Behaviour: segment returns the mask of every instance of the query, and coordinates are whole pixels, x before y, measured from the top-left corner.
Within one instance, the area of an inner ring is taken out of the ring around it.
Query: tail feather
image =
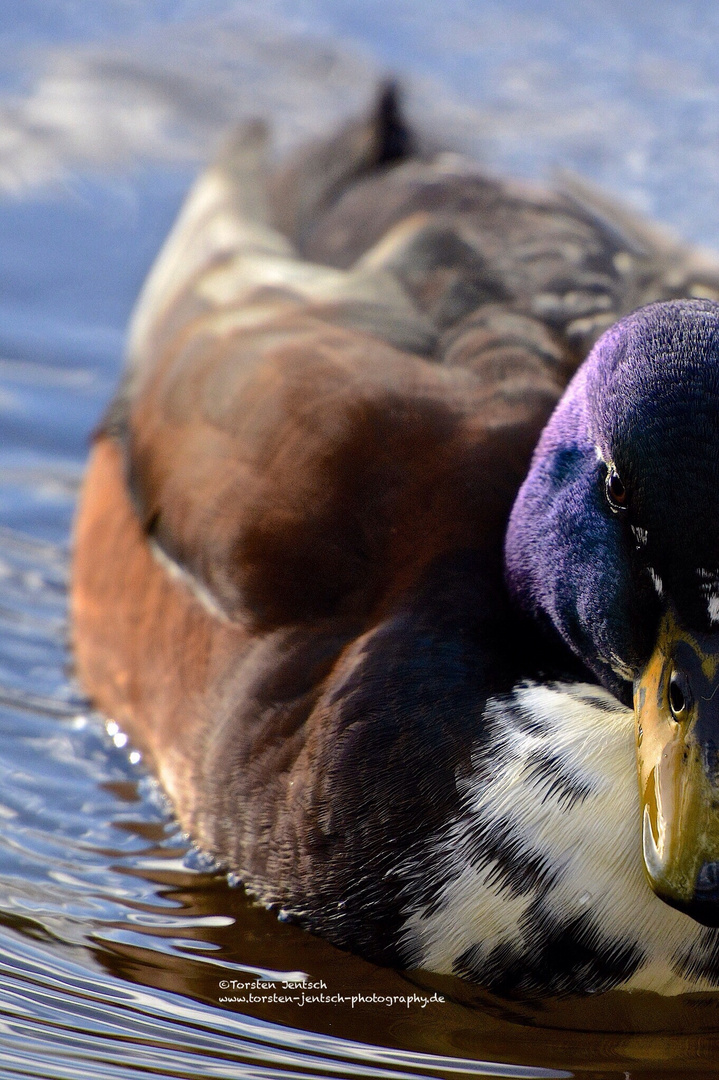
[[[396,82],[388,81],[380,85],[373,105],[366,114],[350,122],[332,137],[304,148],[290,159],[272,178],[270,190],[273,224],[302,248],[302,241],[318,216],[336,201],[358,179],[412,157],[417,151],[417,138],[403,117],[399,90]]]

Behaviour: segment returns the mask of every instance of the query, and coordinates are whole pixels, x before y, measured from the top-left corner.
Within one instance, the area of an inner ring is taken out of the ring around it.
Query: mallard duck
[[[262,124],[245,125],[195,184],[143,291],[132,322],[126,377],[95,438],[76,525],[71,611],[78,672],[88,694],[146,756],[195,842],[240,877],[251,896],[337,944],[383,964],[453,973],[502,994],[563,994],[641,988],[669,995],[719,986],[719,303],[719,267],[570,176],[554,190],[494,178],[460,155],[428,150],[403,117],[394,87],[384,87],[367,116],[271,169]]]

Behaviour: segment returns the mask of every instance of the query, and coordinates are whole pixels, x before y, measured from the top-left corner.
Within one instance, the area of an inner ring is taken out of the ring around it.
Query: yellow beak
[[[667,614],[661,624],[654,653],[635,685],[634,696],[644,864],[649,883],[658,896],[706,925],[719,925],[719,678],[719,634],[692,635],[680,628],[672,614]]]

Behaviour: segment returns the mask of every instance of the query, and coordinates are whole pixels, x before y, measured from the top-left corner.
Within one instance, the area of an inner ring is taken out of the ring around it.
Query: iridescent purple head
[[[628,704],[635,701],[645,870],[657,894],[703,922],[719,925],[719,336],[719,304],[706,300],[681,300],[650,305],[626,317],[603,336],[569,386],[539,441],[528,476],[513,507],[506,540],[506,576],[514,601],[545,628],[550,638],[558,635],[601,682]]]
[[[601,680],[623,696],[649,656],[663,609],[671,603],[685,625],[704,632],[719,624],[719,304],[705,300],[682,300],[650,305],[626,317],[603,335],[569,386],[541,438],[511,516],[506,543],[507,579],[511,593],[524,610],[552,624],[562,638]]]

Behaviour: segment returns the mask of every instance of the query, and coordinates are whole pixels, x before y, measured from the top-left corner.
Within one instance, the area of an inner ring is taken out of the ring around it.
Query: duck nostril
[[[670,709],[676,721],[682,721],[687,718],[691,705],[691,694],[686,676],[681,672],[674,670],[670,676],[668,692]]]

